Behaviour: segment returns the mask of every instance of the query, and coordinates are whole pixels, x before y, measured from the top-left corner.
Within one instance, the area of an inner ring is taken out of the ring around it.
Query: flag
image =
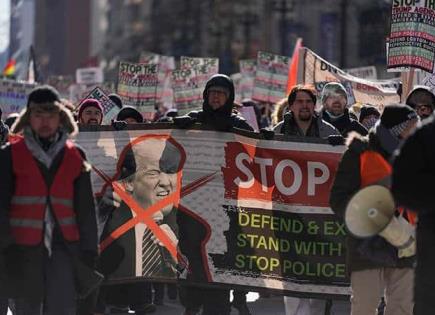
[[[14,59],[10,59],[6,65],[3,70],[3,75],[7,77],[11,77],[15,75],[16,67],[15,68],[16,62]]]
[[[302,49],[302,38],[298,38],[295,45],[290,65],[288,75],[287,90],[287,94],[288,94],[293,86],[297,84],[298,65],[299,61],[299,51],[301,47]]]

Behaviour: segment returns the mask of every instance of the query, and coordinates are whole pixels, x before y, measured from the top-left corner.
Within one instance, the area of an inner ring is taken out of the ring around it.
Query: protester
[[[435,247],[435,206],[433,190],[433,186],[435,181],[435,171],[434,167],[435,155],[435,147],[434,143],[435,135],[435,113],[432,116],[424,121],[413,134],[406,140],[394,162],[392,189],[393,194],[398,203],[415,210],[418,214],[417,235],[417,264],[415,272],[414,299],[415,306],[414,311],[414,315],[424,315],[435,314],[435,301],[433,294],[435,287],[435,275],[434,271],[435,259],[435,254],[433,250]],[[412,283],[407,283],[411,290]]]
[[[121,109],[118,113],[116,119],[116,121],[123,121],[127,123],[128,124],[143,123],[144,119],[142,115],[136,108],[129,106],[125,106],[121,108]]]
[[[103,108],[101,104],[98,100],[94,99],[85,99],[81,104],[79,108],[78,117],[78,123],[82,125],[101,125],[103,118]]]
[[[0,146],[6,143],[8,139],[9,132],[9,128],[2,120],[2,112],[0,107]]]
[[[233,112],[235,91],[233,81],[227,76],[222,74],[218,74],[211,77],[206,84],[203,94],[203,106],[201,111],[196,111],[190,112],[187,116],[183,116],[174,118],[174,124],[182,128],[187,128],[196,122],[220,131],[229,131],[233,128],[237,128],[246,130],[253,131],[252,127],[241,117]],[[228,289],[200,288],[185,286],[180,287],[180,288],[180,296],[181,302],[185,308],[185,315],[190,315],[197,314],[202,306],[202,315],[230,315],[230,298]],[[177,217],[180,238],[179,241],[179,248],[191,264],[192,273],[188,274],[188,280],[205,282],[206,281],[202,275],[202,271],[201,254],[200,244],[205,236],[204,227],[182,212],[178,212]],[[239,311],[239,314],[247,315],[251,314],[246,303],[245,292],[238,292],[236,303],[231,304]],[[186,247],[185,243],[192,243],[191,237],[197,239],[198,248],[190,248]],[[192,231],[198,231],[193,236]]]
[[[386,305],[385,314],[396,314],[411,315],[413,306],[412,284],[414,276],[413,265],[414,257],[399,258],[397,249],[380,236],[362,240],[348,234],[346,243],[347,263],[350,274],[352,294],[351,299],[352,315],[362,315],[375,314],[381,298],[385,294]],[[399,146],[401,141],[407,137],[416,125],[418,117],[413,109],[405,105],[390,105],[385,107],[378,123],[370,131],[368,137],[361,137],[353,133],[348,140],[348,149],[344,154],[338,168],[330,196],[330,206],[336,214],[343,218],[348,202],[355,193],[366,186],[380,183],[391,175],[391,169],[389,162],[394,152]]]
[[[288,97],[288,110],[284,115],[284,120],[276,125],[273,130],[277,133],[283,134],[287,136],[316,137],[317,138],[326,138],[332,135],[340,135],[340,133],[330,124],[326,122],[315,112],[316,96],[310,87],[301,85],[296,85],[291,90]]]
[[[409,94],[406,100],[406,104],[412,107],[417,113],[421,119],[425,119],[431,116],[434,111],[435,105],[435,96],[428,87],[419,85],[414,87],[414,88]]]
[[[77,127],[70,113],[62,106],[58,92],[50,86],[41,86],[36,88],[29,94],[26,108],[12,127],[13,133],[20,133],[22,137],[0,149],[0,171],[2,178],[0,185],[0,235],[0,251],[5,260],[6,271],[4,283],[0,283],[0,291],[5,290],[5,295],[14,299],[17,315],[26,314],[76,314],[76,299],[92,291],[102,279],[93,271],[97,253],[97,234],[95,210],[90,175],[90,167],[86,161],[84,152],[68,138],[76,134]]]
[[[381,114],[380,113],[376,108],[372,106],[365,105],[361,107],[360,111],[359,122],[368,130],[370,130],[375,124],[379,119]]]
[[[343,85],[337,82],[330,82],[325,85],[321,93],[321,101],[323,108],[321,112],[321,116],[323,120],[333,125],[340,132],[343,137],[347,137],[350,132],[354,131],[364,136],[367,135],[367,130],[356,120],[350,117],[349,111],[347,107],[348,105],[348,98],[346,90]]]
[[[314,110],[316,102],[316,95],[311,87],[302,85],[296,85],[291,90],[288,97],[288,111],[284,115],[284,120],[276,125],[274,129],[276,133],[284,134],[286,136],[293,136],[330,139],[333,143],[336,139],[340,140],[336,144],[341,144],[343,140],[338,131],[330,124],[322,120],[318,114]],[[285,308],[287,315],[309,315],[324,314],[326,306],[326,301],[318,299],[302,299],[291,297],[284,297]],[[344,303],[337,302],[335,308],[339,307]]]
[[[120,109],[122,109],[124,105],[123,106],[123,102],[121,98],[118,94],[112,93],[113,94],[109,94],[108,96],[113,103],[115,103],[116,106]]]

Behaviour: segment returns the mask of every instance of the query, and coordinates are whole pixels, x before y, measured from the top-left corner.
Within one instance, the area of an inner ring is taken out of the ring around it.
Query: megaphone
[[[346,208],[345,215],[345,223],[347,228],[352,235],[358,238],[368,238],[377,235],[381,236],[398,249],[398,257],[409,257],[415,255],[416,250],[415,233],[414,227],[406,220],[402,216],[396,217],[395,214],[396,207],[391,193],[389,189],[380,185],[371,185],[362,189],[351,198]]]

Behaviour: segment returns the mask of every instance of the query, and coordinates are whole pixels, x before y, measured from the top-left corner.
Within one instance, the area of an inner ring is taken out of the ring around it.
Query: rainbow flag
[[[16,61],[14,59],[10,59],[6,65],[3,70],[3,75],[6,76],[13,76],[15,74],[16,68],[15,69]]]

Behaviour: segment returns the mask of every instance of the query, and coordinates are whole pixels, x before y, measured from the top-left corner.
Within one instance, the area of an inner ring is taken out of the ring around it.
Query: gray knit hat
[[[335,82],[328,82],[323,88],[321,94],[321,101],[323,105],[325,103],[327,98],[331,96],[341,95],[345,97],[346,99],[346,103],[348,100],[348,96],[345,88],[341,83]]]

